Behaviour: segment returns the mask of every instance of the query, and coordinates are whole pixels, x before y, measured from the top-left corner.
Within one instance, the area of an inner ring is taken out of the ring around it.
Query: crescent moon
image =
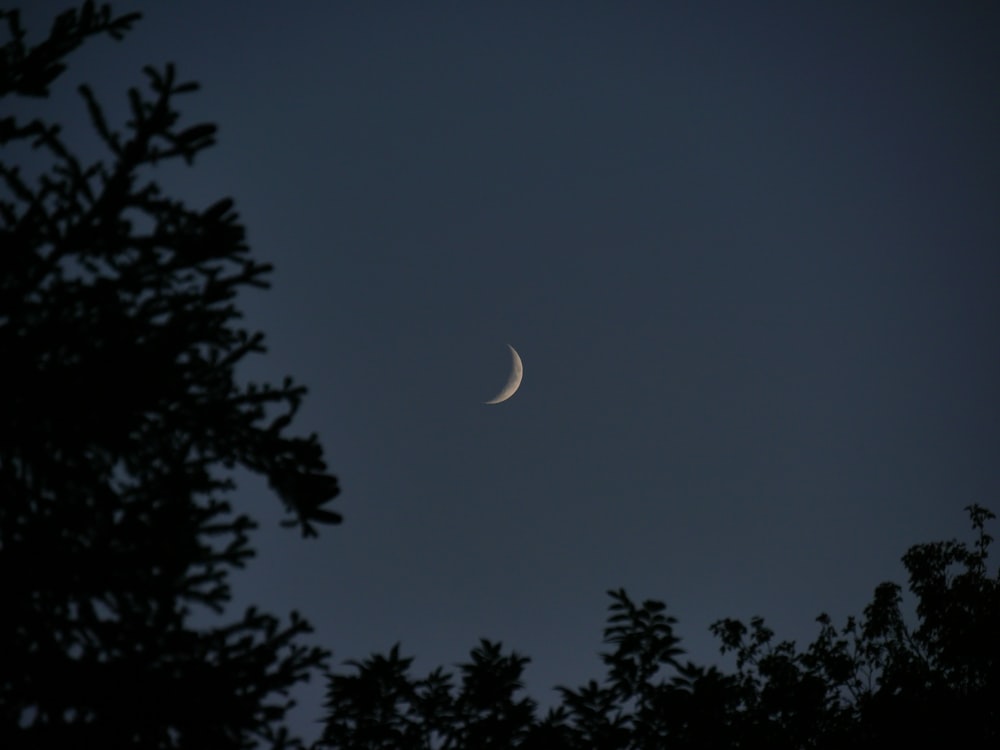
[[[523,375],[523,367],[521,359],[516,351],[512,346],[508,345],[512,356],[512,369],[507,382],[499,393],[492,399],[483,403],[491,405],[500,403],[510,398],[518,389],[521,383]]]

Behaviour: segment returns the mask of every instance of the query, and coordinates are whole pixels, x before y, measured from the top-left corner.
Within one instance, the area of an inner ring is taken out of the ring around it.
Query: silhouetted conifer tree
[[[262,336],[240,328],[235,300],[241,287],[261,287],[270,268],[251,259],[231,199],[198,209],[163,193],[149,177],[149,166],[178,158],[190,163],[214,142],[214,125],[181,125],[174,101],[197,86],[177,81],[173,67],[145,68],[146,86],[128,91],[131,119],[123,130],[109,123],[91,90],[81,86],[80,119],[96,128],[107,156],[90,162],[68,149],[57,123],[19,117],[17,105],[24,97],[49,97],[73,50],[95,35],[122,36],[139,17],[88,2],[57,17],[46,39],[31,45],[15,10],[0,13],[0,172],[0,631],[0,748],[213,748],[298,745],[283,729],[288,689],[321,666],[326,653],[301,643],[310,626],[293,612],[289,623],[254,609],[216,626],[193,627],[191,612],[203,606],[224,614],[230,572],[252,555],[247,536],[253,521],[230,508],[231,470],[239,466],[265,476],[305,536],[315,534],[315,523],[339,523],[340,516],[323,506],[339,492],[315,437],[290,437],[285,431],[305,391],[287,379],[280,387],[238,384],[233,371],[246,355],[263,351]],[[28,144],[48,162],[41,175],[28,175],[10,158]]]

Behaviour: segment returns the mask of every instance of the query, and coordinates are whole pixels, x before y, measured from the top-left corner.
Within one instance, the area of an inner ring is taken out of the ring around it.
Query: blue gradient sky
[[[90,138],[75,83],[90,81],[120,124],[125,87],[139,83],[142,64],[172,62],[204,87],[181,106],[190,121],[218,122],[221,142],[192,168],[163,170],[163,186],[196,205],[234,196],[257,257],[276,263],[273,290],[244,298],[249,324],[267,332],[271,351],[248,365],[245,376],[278,380],[289,373],[311,388],[298,425],[319,432],[344,489],[338,504],[347,521],[310,542],[277,527],[280,510],[261,483],[246,480],[238,503],[260,517],[259,557],[235,582],[239,602],[305,613],[338,663],[401,643],[422,670],[459,661],[484,636],[529,654],[528,690],[549,702],[552,686],[596,678],[608,587],[666,601],[692,658],[705,662],[718,656],[707,626],[718,617],[763,614],[782,637],[809,639],[818,613],[859,614],[878,582],[905,579],[898,559],[910,544],[964,533],[963,506],[975,501],[1000,510],[1000,345],[1000,45],[1000,6],[991,3],[609,2],[288,2],[143,2],[145,18],[123,44],[100,40],[80,52],[56,95],[68,129]],[[523,388],[504,405],[483,406],[507,379],[510,342],[524,358]],[[302,723],[320,714],[320,684],[303,691]],[[62,4],[41,2],[25,15],[29,23]]]

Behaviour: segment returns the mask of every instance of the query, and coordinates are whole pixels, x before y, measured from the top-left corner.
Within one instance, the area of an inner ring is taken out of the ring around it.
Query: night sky
[[[980,2],[286,2],[142,2],[145,17],[122,44],[101,38],[77,52],[53,99],[72,141],[94,142],[76,83],[91,82],[115,123],[125,122],[125,89],[142,81],[141,66],[169,62],[204,88],[179,103],[189,123],[218,122],[220,142],[190,168],[170,167],[157,174],[165,190],[197,207],[234,196],[256,258],[275,263],[274,288],[243,297],[247,325],[267,333],[270,352],[246,363],[244,377],[277,382],[288,373],[311,389],[296,424],[319,434],[344,491],[334,506],[347,520],[310,541],[277,526],[283,511],[262,481],[245,477],[235,504],[260,519],[257,560],[235,578],[236,604],[303,612],[337,664],[400,644],[420,672],[457,662],[484,636],[529,655],[528,692],[549,704],[554,684],[576,685],[603,674],[598,656],[610,587],[665,601],[691,658],[703,664],[720,659],[708,625],[718,618],[764,615],[780,637],[810,641],[818,613],[859,614],[880,581],[906,581],[899,558],[911,544],[965,534],[964,506],[976,502],[1000,512],[1000,293],[1000,4]],[[524,384],[509,402],[487,406],[510,372],[509,343],[524,359]],[[298,729],[313,734],[324,685],[314,680],[303,693]],[[61,4],[45,1],[24,14],[37,40]]]

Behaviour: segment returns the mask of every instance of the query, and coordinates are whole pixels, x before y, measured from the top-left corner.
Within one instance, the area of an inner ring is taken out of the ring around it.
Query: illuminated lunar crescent
[[[512,355],[512,369],[507,382],[499,393],[492,399],[483,403],[490,404],[498,404],[510,398],[518,389],[521,383],[523,374],[523,369],[522,362],[517,352],[512,346],[508,345]]]

